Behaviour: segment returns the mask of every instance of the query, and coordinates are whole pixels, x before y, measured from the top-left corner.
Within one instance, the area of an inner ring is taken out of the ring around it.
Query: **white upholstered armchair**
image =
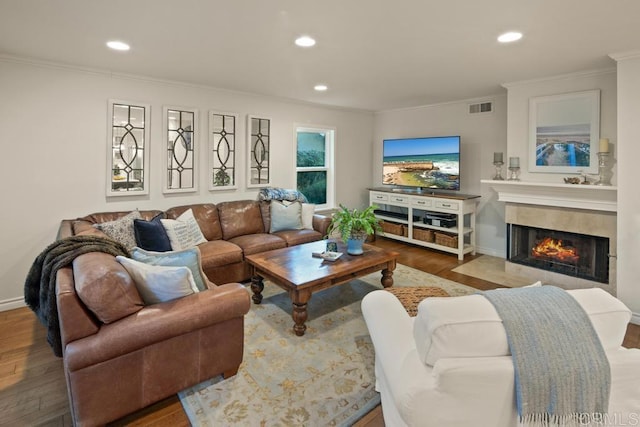
[[[493,307],[482,295],[444,298],[429,298],[421,302],[416,318],[411,318],[396,297],[387,291],[379,290],[369,294],[363,299],[362,309],[376,352],[376,386],[381,395],[385,426],[466,427],[482,425],[497,427],[518,426],[514,387],[514,368],[502,321]],[[622,302],[600,289],[568,291],[586,311],[605,350],[611,369],[611,387],[609,409],[610,425],[640,425],[640,349],[622,349],[621,345],[631,313]]]

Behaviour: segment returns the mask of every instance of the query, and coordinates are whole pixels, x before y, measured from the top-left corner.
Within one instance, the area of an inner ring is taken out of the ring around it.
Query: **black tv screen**
[[[389,185],[411,187],[415,187],[423,189],[460,190],[460,136],[446,136],[444,137],[428,137],[397,139],[383,139],[383,185]]]

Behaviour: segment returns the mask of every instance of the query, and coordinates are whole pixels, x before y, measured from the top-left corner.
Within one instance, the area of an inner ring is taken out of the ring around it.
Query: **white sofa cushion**
[[[421,360],[432,367],[439,358],[464,357],[489,357],[510,355],[505,331],[500,318],[492,304],[480,294],[459,297],[439,298],[427,298],[419,304],[413,332],[417,350]],[[568,291],[584,309],[589,316],[605,350],[614,349],[621,346],[631,314],[630,310],[620,301],[602,289],[595,288]]]

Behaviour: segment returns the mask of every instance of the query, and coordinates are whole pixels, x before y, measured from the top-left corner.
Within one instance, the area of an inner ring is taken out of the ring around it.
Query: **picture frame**
[[[570,93],[530,98],[529,103],[529,172],[558,173],[598,173],[598,161],[597,154],[600,131],[600,89]]]

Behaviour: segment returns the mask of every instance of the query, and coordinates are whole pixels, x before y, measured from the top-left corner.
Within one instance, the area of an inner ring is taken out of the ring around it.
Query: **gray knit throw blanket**
[[[494,305],[503,322],[514,364],[517,409],[520,420],[525,426],[580,426],[599,425],[608,409],[611,378],[609,363],[604,350],[589,318],[584,310],[571,295],[559,288],[551,286],[505,289],[483,292],[484,296]]]
[[[26,279],[24,289],[25,302],[36,314],[38,318],[47,329],[47,340],[56,356],[62,357],[62,345],[56,299],[56,276],[59,269],[70,265],[77,256],[91,252],[104,252],[115,256],[118,255],[129,256],[127,248],[114,240],[98,236],[81,235],[66,238],[56,241],[43,250],[34,261]]]

